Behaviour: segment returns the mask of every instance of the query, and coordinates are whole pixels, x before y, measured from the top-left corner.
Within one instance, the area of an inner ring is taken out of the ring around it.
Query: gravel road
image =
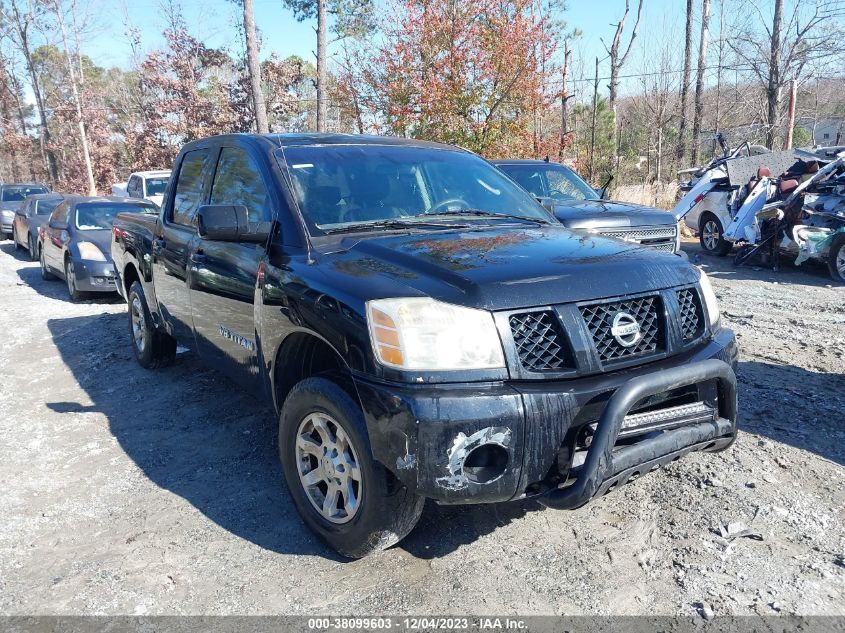
[[[728,260],[705,257],[690,243],[685,248],[713,277],[726,324],[737,331],[740,343],[740,437],[732,449],[716,455],[694,454],[571,513],[544,510],[533,502],[463,508],[428,505],[419,526],[404,542],[380,555],[353,563],[340,560],[304,527],[294,510],[276,460],[273,413],[187,353],[166,371],[150,372],[136,366],[129,347],[124,304],[116,298],[69,303],[63,282],[40,280],[38,268],[6,240],[0,247],[0,480],[0,614],[474,614],[655,614],[705,616],[725,614],[845,614],[845,287],[832,287],[824,269],[784,267],[780,272],[732,268]]]

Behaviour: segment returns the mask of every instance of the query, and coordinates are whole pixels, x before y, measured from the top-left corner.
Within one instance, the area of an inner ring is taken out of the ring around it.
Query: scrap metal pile
[[[827,264],[831,275],[836,281],[845,282],[845,147],[773,152],[746,143],[731,151],[723,142],[724,153],[705,166],[685,171],[691,178],[683,187],[685,194],[675,207],[676,217],[699,235],[705,251],[725,256],[738,244],[735,260],[737,265],[753,262],[776,268],[781,254],[793,258],[797,265],[809,259]]]

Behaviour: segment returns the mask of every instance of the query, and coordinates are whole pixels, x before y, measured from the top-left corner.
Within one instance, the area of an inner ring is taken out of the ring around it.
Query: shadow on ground
[[[739,391],[739,429],[811,452],[841,465],[845,465],[845,418],[842,413],[845,409],[845,374],[817,373],[795,366],[749,361],[740,363],[738,369]]]

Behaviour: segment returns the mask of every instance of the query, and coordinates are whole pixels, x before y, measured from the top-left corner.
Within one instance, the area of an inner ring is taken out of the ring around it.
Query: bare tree
[[[625,9],[622,17],[616,25],[614,36],[609,47],[601,40],[609,56],[610,64],[609,105],[615,116],[618,96],[619,80],[620,73],[626,62],[638,33],[642,12],[643,0],[639,0],[636,19],[627,46],[622,47],[622,39],[625,26],[630,11],[629,0],[625,0]]]
[[[68,41],[62,8],[58,0],[54,0],[53,6],[60,29],[74,102],[76,107],[77,123],[79,130],[79,138],[85,166],[88,188],[88,195],[93,196],[97,194],[96,185],[93,173],[90,155],[88,139],[82,112],[82,107],[73,60],[73,56]]]
[[[247,54],[247,65],[250,78],[253,106],[257,132],[261,134],[269,132],[268,120],[264,96],[261,81],[261,74],[253,6],[253,0],[243,0],[244,26]]]
[[[690,79],[692,50],[694,7],[694,0],[687,0],[685,34],[685,46],[683,71],[681,91],[680,112],[680,119],[677,152],[677,157],[679,161],[683,161],[686,153],[686,120]]]
[[[784,88],[794,80],[800,85],[806,78],[827,68],[839,71],[845,51],[845,31],[842,21],[845,16],[845,0],[794,0],[789,11],[784,0],[775,0],[773,13],[768,15],[764,9],[768,4],[758,0],[746,0],[745,20],[737,22],[729,45],[737,57],[737,61],[747,67],[765,90],[765,116],[766,143],[771,149],[777,144],[782,118]]]
[[[695,95],[695,104],[692,133],[693,137],[692,144],[692,163],[697,164],[699,159],[701,124],[703,116],[704,106],[703,102],[704,82],[704,76],[706,65],[708,42],[708,33],[710,6],[710,0],[702,0],[702,11],[697,73]]]
[[[44,7],[36,0],[10,0],[8,5],[4,2],[0,3],[0,19],[10,26],[9,30],[10,38],[14,43],[25,60],[30,79],[32,89],[39,115],[39,148],[50,181],[54,184],[58,179],[58,163],[54,152],[50,146],[50,134],[46,109],[35,66],[33,61],[32,30],[43,15]]]

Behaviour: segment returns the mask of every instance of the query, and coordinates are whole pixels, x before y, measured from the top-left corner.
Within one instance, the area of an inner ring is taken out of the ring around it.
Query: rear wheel
[[[701,247],[709,254],[713,254],[719,256],[724,256],[728,254],[732,247],[731,243],[724,239],[724,234],[723,227],[719,219],[713,213],[707,213],[702,216],[699,233]]]
[[[129,321],[129,331],[135,356],[139,364],[146,369],[155,369],[166,366],[172,363],[176,355],[176,340],[172,337],[154,327],[143,290],[140,282],[136,281],[131,285],[127,298]]]
[[[422,512],[424,501],[403,485],[382,465],[373,459],[361,407],[336,383],[321,377],[310,377],[296,384],[283,404],[279,425],[279,452],[286,481],[298,511],[309,528],[341,554],[350,558],[360,558],[394,545],[408,534],[416,524]]]
[[[73,302],[77,302],[81,300],[84,294],[78,290],[76,284],[76,280],[73,262],[71,259],[66,259],[65,264],[64,273],[70,299]]]
[[[845,283],[845,234],[836,237],[832,242],[828,258],[828,265],[830,274],[833,279],[841,283]]]
[[[55,277],[51,271],[48,268],[45,261],[43,246],[39,251],[40,271],[42,280],[51,280],[55,278]]]

